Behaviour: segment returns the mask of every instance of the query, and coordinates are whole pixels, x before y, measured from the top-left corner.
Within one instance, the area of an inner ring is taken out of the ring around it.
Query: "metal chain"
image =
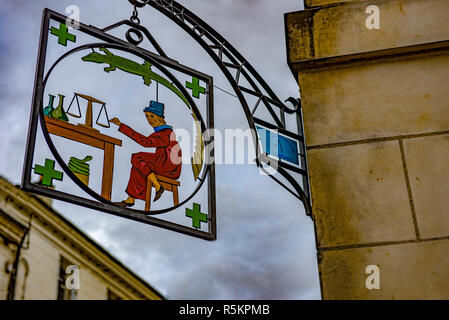
[[[134,8],[132,16],[131,15],[130,19],[133,23],[140,24],[140,19],[138,17],[138,13],[136,4],[134,4]]]

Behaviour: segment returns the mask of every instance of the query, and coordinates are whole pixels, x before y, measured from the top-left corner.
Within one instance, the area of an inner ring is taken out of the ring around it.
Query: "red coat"
[[[147,176],[152,173],[166,177],[174,180],[178,179],[181,173],[182,161],[182,154],[174,132],[171,127],[165,126],[160,130],[156,132],[147,137],[135,131],[125,124],[121,124],[118,130],[143,147],[152,147],[156,148],[155,153],[140,152],[132,155],[131,161],[132,165],[130,179],[128,184],[127,193],[134,198],[145,200],[146,186]]]

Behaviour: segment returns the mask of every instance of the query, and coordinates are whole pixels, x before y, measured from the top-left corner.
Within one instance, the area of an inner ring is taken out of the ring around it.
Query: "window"
[[[60,300],[77,300],[78,290],[73,288],[69,289],[66,285],[66,281],[71,275],[70,273],[66,274],[67,267],[68,267],[74,264],[70,263],[66,258],[61,257],[60,262],[59,274],[58,287],[58,294],[57,299]]]

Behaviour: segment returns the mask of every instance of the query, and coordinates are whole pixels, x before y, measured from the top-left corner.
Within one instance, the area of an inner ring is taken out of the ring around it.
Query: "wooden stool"
[[[172,179],[157,175],[155,175],[159,183],[164,189],[166,191],[172,192],[173,194],[173,198],[174,206],[178,205],[179,203],[178,188],[180,186],[180,182]],[[147,178],[147,188],[145,200],[145,211],[150,211],[151,207],[151,196],[153,185],[149,178]]]

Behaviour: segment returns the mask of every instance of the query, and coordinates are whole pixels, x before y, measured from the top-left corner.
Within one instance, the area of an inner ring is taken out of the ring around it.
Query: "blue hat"
[[[163,103],[161,103],[154,101],[150,101],[150,105],[143,110],[145,112],[150,112],[155,114],[159,116],[160,117],[165,118],[164,113],[164,111],[165,107]]]

